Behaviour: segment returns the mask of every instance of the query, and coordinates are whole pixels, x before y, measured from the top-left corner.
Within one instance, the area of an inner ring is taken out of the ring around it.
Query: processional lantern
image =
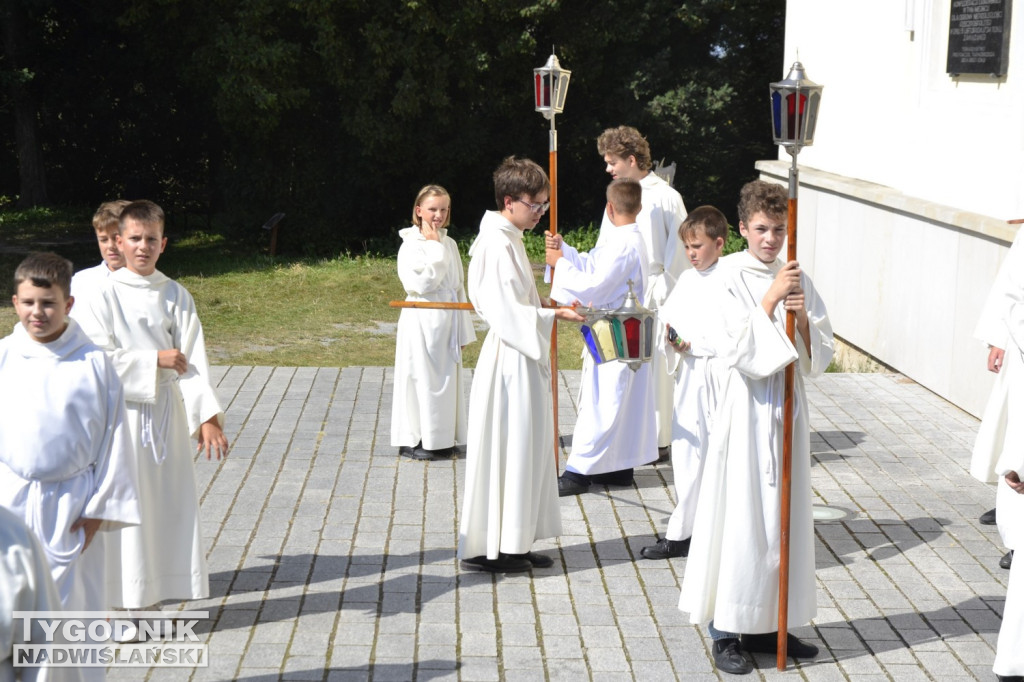
[[[556,56],[552,53],[544,66],[534,70],[535,110],[551,121],[556,114],[562,113],[569,82],[571,75],[571,71],[562,69]]]
[[[771,98],[773,133],[774,142],[785,147],[788,153],[795,156],[803,147],[812,145],[814,136],[823,87],[808,79],[801,62],[795,61],[792,66],[785,80],[769,84]]]
[[[633,280],[628,281],[629,290],[622,305],[615,310],[588,309],[577,310],[588,319],[580,326],[585,345],[596,365],[611,361],[625,362],[634,372],[643,364],[650,361],[654,351],[655,313],[639,304],[633,289]]]
[[[571,73],[571,71],[562,69],[556,56],[552,53],[544,66],[534,70],[535,110],[551,121],[556,114],[562,113]]]

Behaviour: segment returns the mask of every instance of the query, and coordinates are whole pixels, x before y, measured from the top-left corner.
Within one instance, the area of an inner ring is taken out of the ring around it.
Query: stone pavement
[[[460,570],[455,553],[465,459],[423,463],[399,457],[389,444],[391,367],[315,368],[217,367],[214,374],[226,409],[232,453],[225,462],[196,462],[213,597],[182,606],[211,613],[197,628],[209,644],[209,668],[111,669],[110,679],[374,680],[717,680],[704,633],[675,608],[686,560],[649,561],[638,556],[663,528],[673,507],[668,466],[638,468],[635,487],[607,489],[561,500],[564,535],[537,547],[557,558],[553,568],[503,577]],[[897,374],[831,374],[809,383],[815,503],[836,509],[844,518],[816,523],[818,615],[813,623],[794,630],[823,648],[818,660],[791,663],[786,673],[776,671],[774,656],[758,656],[752,679],[954,680],[989,679],[1008,574],[996,565],[1003,551],[995,528],[978,525],[977,516],[994,505],[994,488],[974,480],[965,472],[978,421]],[[560,373],[560,432],[571,435],[579,372]]]

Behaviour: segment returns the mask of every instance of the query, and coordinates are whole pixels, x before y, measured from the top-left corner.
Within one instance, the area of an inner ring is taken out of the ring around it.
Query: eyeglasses
[[[538,204],[534,204],[526,201],[520,198],[517,201],[529,207],[532,212],[537,213],[544,213],[548,210],[550,206],[550,202],[546,202]]]

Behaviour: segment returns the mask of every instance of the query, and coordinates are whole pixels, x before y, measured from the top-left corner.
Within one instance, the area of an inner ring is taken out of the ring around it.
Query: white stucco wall
[[[977,317],[996,272],[1018,228],[1005,223],[1024,214],[1024,6],[1012,15],[1008,72],[1005,77],[975,76],[949,77],[945,72],[950,0],[790,0],[787,4],[786,59],[779,72],[780,80],[798,55],[811,79],[825,86],[814,145],[800,152],[799,257],[826,299],[837,335],[974,414],[980,416],[993,379],[984,367],[987,350],[972,337]],[[780,160],[757,164],[764,177],[785,183],[790,156],[780,152]]]

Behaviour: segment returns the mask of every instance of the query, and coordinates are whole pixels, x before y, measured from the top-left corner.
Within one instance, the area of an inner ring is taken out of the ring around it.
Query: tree
[[[165,204],[171,217],[199,214],[247,240],[270,214],[283,210],[288,216],[282,246],[317,253],[364,249],[394,250],[417,188],[431,181],[451,190],[456,237],[474,234],[480,213],[493,206],[490,174],[504,156],[513,154],[545,159],[548,123],[532,109],[532,69],[543,64],[554,45],[564,66],[574,71],[565,113],[559,117],[560,220],[564,228],[598,221],[607,179],[594,142],[606,126],[633,124],[648,136],[656,159],[678,162],[676,183],[690,206],[708,202],[730,209],[741,183],[753,175],[753,160],[774,155],[764,111],[756,105],[780,71],[784,0],[600,0],[290,0],[136,0],[99,7],[65,3],[41,11],[41,0],[1,0],[30,8],[24,33],[36,48],[33,80],[40,140],[56,201],[95,203],[116,196],[147,196]],[[2,173],[0,194],[13,191]],[[0,124],[12,118],[0,110]]]

